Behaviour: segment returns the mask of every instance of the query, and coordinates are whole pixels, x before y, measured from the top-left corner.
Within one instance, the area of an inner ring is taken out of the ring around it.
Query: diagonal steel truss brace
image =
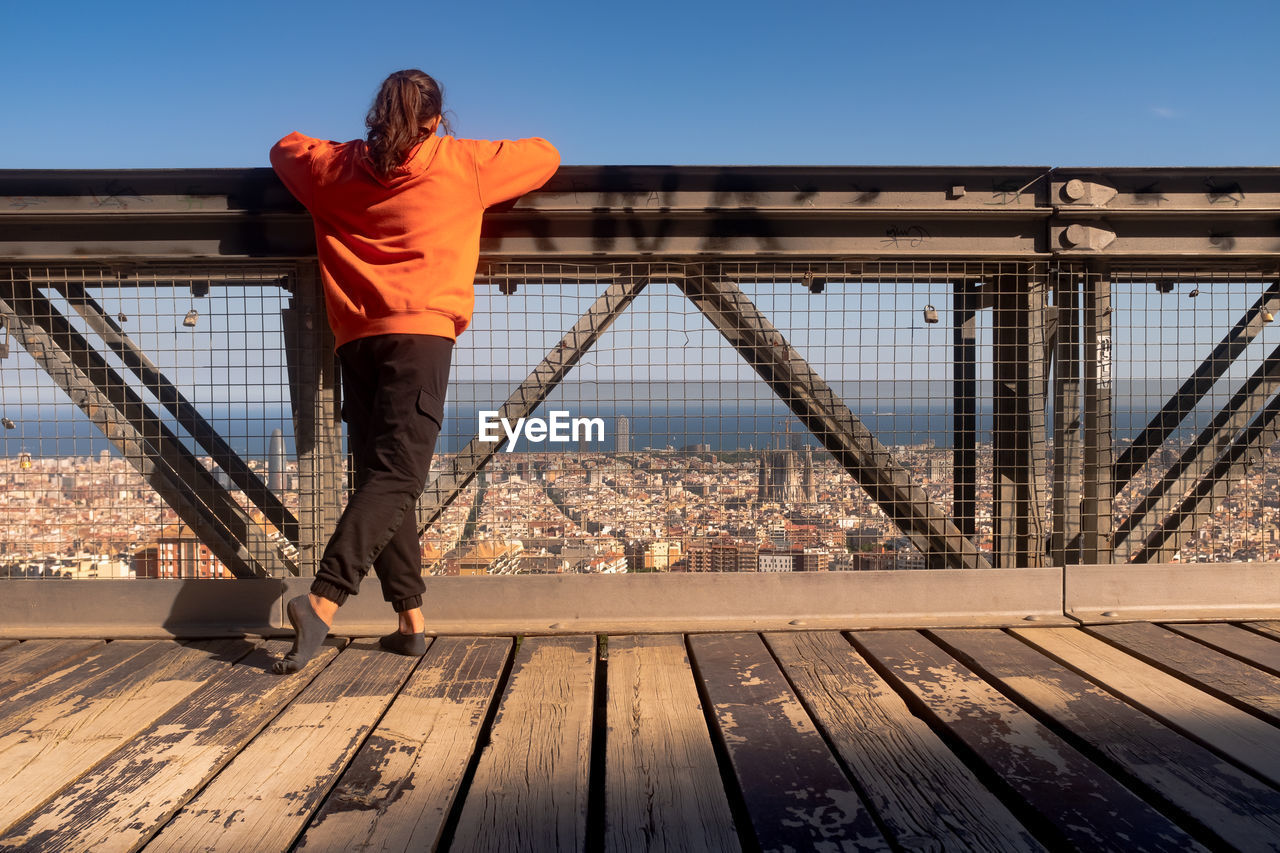
[[[1125,487],[1133,476],[1160,447],[1186,416],[1194,410],[1204,396],[1262,330],[1266,323],[1265,314],[1274,315],[1280,311],[1280,279],[1270,285],[1254,304],[1227,333],[1211,353],[1166,403],[1114,465],[1113,473],[1116,492]]]
[[[239,505],[114,369],[95,351],[48,299],[28,281],[0,281],[0,310],[29,354],[134,466],[163,499],[237,577],[252,577],[283,572],[297,573],[297,567]]]
[[[527,416],[544,400],[588,350],[644,289],[649,280],[647,276],[619,278],[612,282],[499,409],[499,417],[512,422]],[[425,532],[506,442],[505,435],[495,442],[482,442],[477,435],[451,461],[449,469],[435,478],[426,488],[419,502],[420,518],[425,520],[418,535]]]
[[[700,275],[673,276],[684,293],[725,338],[917,546],[936,563],[949,568],[991,568],[989,563],[946,515],[936,507],[878,441],[735,284]],[[528,416],[640,293],[648,281],[648,277],[617,280],[605,291],[499,409],[501,416],[511,421]],[[426,522],[419,531],[423,534],[505,442],[481,442],[477,435],[452,461],[449,469],[429,484],[419,504]]]
[[[298,543],[298,521],[261,479],[248,466],[175,386],[101,307],[78,281],[59,281],[52,284],[91,328],[138,378],[160,403],[196,441],[263,514],[290,542]]]
[[[790,409],[927,558],[944,568],[991,568],[987,560],[944,512],[937,508],[906,471],[893,460],[889,452],[734,283],[711,275],[688,275],[677,283],[685,294]]]
[[[1133,562],[1142,563],[1169,561],[1194,533],[1196,522],[1204,520],[1224,501],[1232,484],[1236,483],[1261,461],[1268,449],[1280,439],[1280,394],[1270,400],[1248,426],[1231,443],[1191,491],[1149,536],[1133,558]]]
[[[1215,463],[1231,446],[1242,430],[1280,389],[1280,346],[1277,346],[1183,453],[1178,460],[1149,491],[1115,531],[1114,546],[1117,559],[1126,560],[1136,551],[1144,548],[1144,543],[1155,531],[1180,524],[1175,509],[1191,489],[1199,489],[1202,481],[1214,468]]]

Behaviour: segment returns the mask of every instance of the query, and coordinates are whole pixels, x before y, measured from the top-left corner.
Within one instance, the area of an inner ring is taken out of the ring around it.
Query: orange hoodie
[[[286,186],[312,214],[328,314],[338,346],[361,337],[393,333],[428,334],[454,339],[468,326],[472,315],[481,220],[484,208],[534,190],[547,181],[559,165],[559,153],[543,139],[491,141],[432,136],[420,144],[403,164],[384,179],[373,171],[363,140],[340,143],[311,138],[295,132],[279,141],[270,151],[271,164]]]

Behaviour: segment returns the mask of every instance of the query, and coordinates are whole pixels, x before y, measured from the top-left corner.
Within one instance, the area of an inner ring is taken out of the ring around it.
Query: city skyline
[[[453,503],[423,538],[424,570],[432,574],[614,573],[632,571],[739,571],[816,571],[925,568],[925,558],[843,470],[808,447],[780,448],[721,456],[711,451],[565,454],[517,453],[496,456],[482,478]],[[124,460],[107,452],[91,457],[0,460],[0,564],[10,576],[153,577],[232,577]],[[1280,560],[1280,458],[1273,449],[1262,464],[1235,485],[1215,512],[1203,514],[1179,556],[1183,561]],[[899,462],[915,473],[931,500],[949,512],[953,493],[951,452],[927,446],[902,448]],[[978,446],[976,544],[983,553],[993,549],[991,447]],[[1116,499],[1120,518],[1176,458],[1171,449],[1159,454]],[[285,476],[284,505],[298,511],[297,467],[290,461]],[[269,459],[252,459],[249,466],[267,481],[271,475]]]

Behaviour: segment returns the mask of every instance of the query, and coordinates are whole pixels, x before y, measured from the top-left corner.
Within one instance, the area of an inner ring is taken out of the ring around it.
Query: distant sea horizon
[[[694,408],[636,404],[624,407],[576,407],[569,403],[543,403],[532,416],[548,419],[552,410],[567,411],[572,418],[603,418],[605,440],[587,443],[586,452],[615,452],[617,448],[617,419],[624,415],[629,421],[629,450],[633,452],[706,445],[710,451],[723,452],[797,445],[819,448],[821,443],[778,403],[775,407],[734,408],[722,405]],[[69,404],[18,413],[13,430],[0,431],[5,456],[13,457],[24,451],[37,458],[95,456],[105,449],[116,453],[111,443],[78,409]],[[247,459],[266,459],[271,432],[279,428],[284,434],[287,454],[294,455],[292,419],[287,404],[248,404],[203,412],[208,421],[238,454]],[[953,446],[953,412],[905,406],[893,409],[853,410],[865,426],[887,447],[931,443],[942,450]],[[498,408],[498,404],[449,405],[445,409],[445,425],[436,447],[437,453],[456,454],[476,433],[479,411]],[[1113,420],[1117,442],[1135,436],[1153,415],[1148,410],[1115,410]],[[580,452],[580,443],[533,443],[521,436],[514,452]],[[989,406],[976,411],[976,442],[990,443],[993,416]],[[165,420],[197,456],[208,455],[169,419]],[[1190,434],[1191,427],[1184,427],[1180,434]]]

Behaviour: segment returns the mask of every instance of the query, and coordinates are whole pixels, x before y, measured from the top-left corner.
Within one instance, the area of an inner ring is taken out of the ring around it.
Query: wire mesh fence
[[[1280,365],[1274,320],[1280,284],[1262,273],[1149,269],[1110,274],[1072,266],[1014,261],[762,262],[711,264],[486,263],[479,272],[474,322],[458,343],[432,480],[419,507],[424,572],[453,575],[675,571],[819,571],[1280,558],[1280,485],[1271,459]],[[312,264],[138,269],[14,267],[0,272],[0,417],[0,577],[223,577],[311,573],[349,489],[334,363]]]

